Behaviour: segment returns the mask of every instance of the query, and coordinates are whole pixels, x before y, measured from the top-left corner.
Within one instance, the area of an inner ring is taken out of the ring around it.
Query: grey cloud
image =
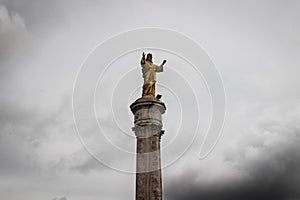
[[[27,35],[27,30],[25,22],[23,18],[17,13],[13,13],[9,12],[6,6],[0,4],[0,61],[3,62],[4,59],[7,60],[14,55],[15,55],[18,50],[24,43],[26,39]],[[3,72],[3,65],[8,63],[2,63],[1,67],[2,74],[3,73],[10,69],[7,69]]]
[[[232,166],[236,172],[235,176],[224,178],[220,177],[215,179],[211,176],[210,181],[205,182],[200,179],[205,176],[205,171],[210,169],[195,170],[186,172],[167,185],[166,193],[167,199],[199,199],[216,200],[218,199],[229,200],[267,199],[288,200],[300,198],[300,192],[298,188],[300,181],[300,145],[299,147],[300,139],[300,106],[299,102],[289,105],[279,106],[274,110],[269,110],[260,118],[257,126],[252,133],[237,140],[235,148],[226,150],[224,159],[226,164]],[[286,111],[287,106],[289,110]]]
[[[134,154],[130,155],[123,156],[123,154],[117,151],[115,147],[112,145],[107,146],[100,142],[98,142],[99,149],[92,151],[92,153],[97,157],[94,157],[88,153],[85,149],[81,149],[81,150],[75,153],[70,157],[66,157],[62,159],[59,165],[63,165],[67,168],[78,173],[85,174],[96,171],[100,172],[100,171],[116,169],[118,172],[118,165],[112,163],[118,162],[121,165],[128,165],[133,167],[134,159],[135,158]],[[124,170],[128,169],[127,167],[121,168],[120,166],[119,170]],[[132,149],[134,152],[134,144],[132,144]],[[129,167],[130,170],[134,170],[133,168]]]
[[[35,158],[34,149],[35,145],[39,142],[38,136],[34,130],[34,122],[37,118],[36,112],[31,112],[16,104],[12,104],[1,99],[0,106],[0,127],[1,131],[0,138],[0,158],[1,156],[0,173],[5,175],[9,170],[9,172],[17,174],[22,171],[26,171],[34,169],[34,162]]]
[[[112,34],[138,27],[149,26],[163,27],[177,30],[186,34],[204,45],[222,72],[232,107],[245,112],[236,116],[237,122],[232,125],[238,131],[243,127],[242,120],[249,122],[253,120],[249,111],[238,108],[236,101],[246,106],[245,102],[257,103],[260,109],[272,101],[280,101],[299,96],[296,92],[298,87],[299,61],[298,57],[299,41],[299,3],[295,1],[283,2],[276,2],[269,0],[262,2],[233,0],[222,3],[215,1],[182,3],[178,1],[154,3],[146,1],[132,2],[87,1],[9,0],[0,0],[2,7],[0,18],[6,23],[1,24],[0,43],[0,77],[1,96],[10,100],[5,102],[1,100],[0,111],[0,174],[2,182],[0,190],[0,199],[29,199],[54,198],[53,194],[60,194],[57,199],[62,198],[61,190],[67,191],[72,199],[109,199],[113,196],[117,199],[124,198],[127,194],[133,195],[133,191],[124,191],[128,188],[133,189],[134,179],[123,181],[131,184],[115,186],[110,192],[108,183],[120,183],[120,176],[106,176],[103,166],[93,159],[88,153],[81,149],[80,143],[74,145],[72,140],[76,137],[70,112],[70,103],[64,103],[59,107],[62,92],[57,92],[71,87],[77,66],[92,47]],[[208,199],[259,199],[263,197],[271,199],[300,199],[295,187],[299,184],[299,156],[295,153],[300,151],[296,145],[299,141],[299,121],[286,117],[288,123],[284,124],[285,119],[265,117],[251,134],[257,131],[258,135],[240,139],[236,143],[236,147],[225,152],[224,159],[219,168],[226,168],[213,177],[207,174],[203,168],[193,170],[183,169],[178,172],[183,174],[170,183],[173,178],[167,177],[162,180],[166,183],[165,192],[167,199],[198,199],[202,197]],[[49,110],[45,113],[38,109],[25,107],[33,104],[37,107],[42,106]],[[112,159],[118,160],[108,147],[106,154]],[[40,179],[32,179],[31,173],[39,172]],[[41,89],[47,94],[44,98],[39,98]],[[47,185],[49,173],[52,177],[52,185]],[[213,171],[218,164],[213,163],[208,170]],[[27,34],[34,39],[26,44]],[[225,171],[229,165],[235,174]],[[112,124],[104,122],[109,132]],[[99,183],[107,187],[97,188]],[[174,123],[170,115],[168,122]],[[190,155],[183,155],[188,161]],[[261,110],[254,107],[253,112]],[[296,111],[289,114],[297,116]],[[93,131],[95,127],[90,127],[89,131]],[[61,182],[62,175],[66,181]],[[60,184],[68,186],[63,189]],[[95,181],[90,183],[91,176]],[[185,134],[191,130],[183,130]],[[231,138],[231,134],[223,137]],[[80,179],[72,179],[78,175]],[[88,196],[94,192],[93,198]],[[148,8],[152,14],[148,15]],[[23,98],[27,95],[32,98]],[[29,176],[23,177],[26,172]]]
[[[3,3],[10,11],[14,13],[18,13],[23,16],[26,21],[29,29],[33,30],[38,28],[41,24],[45,24],[45,23],[49,26],[53,25],[55,22],[57,23],[58,18],[62,19],[62,13],[60,13],[62,6],[58,6],[57,1],[37,0],[17,1],[19,0],[4,0]],[[59,1],[62,5],[65,1]]]
[[[58,198],[54,198],[51,200],[67,200],[67,198],[65,197],[62,197]]]
[[[104,167],[101,163],[94,158],[89,155],[84,159],[86,160],[76,163],[75,165],[71,166],[71,170],[77,171],[81,173],[87,173],[91,171],[92,170],[102,170]]]
[[[73,123],[68,102],[63,103],[57,110],[50,113],[46,113],[39,109],[35,108],[28,108],[24,105],[13,102],[9,102],[3,99],[0,99],[0,156],[1,160],[0,167],[0,175],[5,176],[8,174],[13,174],[17,176],[29,174],[37,172],[41,170],[49,170],[49,167],[56,165],[52,162],[50,158],[49,162],[43,154],[46,148],[52,148],[51,146],[47,147],[48,143],[57,131],[61,135],[56,139],[59,140],[68,135],[73,136],[73,139],[77,139],[74,133]],[[48,166],[41,163],[47,161]]]

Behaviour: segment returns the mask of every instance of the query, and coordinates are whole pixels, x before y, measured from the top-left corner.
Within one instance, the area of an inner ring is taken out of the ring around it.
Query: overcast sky
[[[81,123],[80,135],[94,148],[93,152],[109,163],[110,167],[97,162],[86,150],[78,138],[72,112],[72,96],[73,84],[81,64],[94,47],[114,35],[137,28],[155,27],[177,31],[191,38],[203,47],[207,54],[198,56],[209,56],[219,70],[226,92],[226,118],[222,136],[211,154],[203,160],[198,159],[201,142],[208,127],[211,114],[209,94],[202,79],[195,76],[191,66],[179,57],[163,51],[153,50],[154,62],[160,64],[163,59],[167,59],[166,70],[157,76],[159,82],[157,89],[162,95],[168,110],[163,119],[166,132],[162,139],[162,157],[164,165],[173,160],[196,135],[196,139],[186,153],[170,166],[163,169],[163,191],[165,200],[197,199],[218,200],[264,199],[291,200],[300,199],[300,84],[299,79],[300,53],[300,0],[286,0],[168,1],[96,1],[64,0],[60,1],[32,0],[0,0],[0,187],[0,199],[13,200],[89,200],[104,199],[109,200],[134,199],[135,174],[121,172],[122,169],[134,169],[134,155],[124,156],[97,137],[100,129],[97,124]],[[95,108],[99,124],[108,141],[128,152],[135,152],[135,142],[131,128],[133,124],[129,104],[140,95],[141,75],[138,67],[141,51],[135,51],[120,58],[113,63],[101,80],[95,94]],[[78,115],[87,120],[84,109],[80,107]],[[75,102],[93,102],[77,96]],[[99,62],[108,57],[104,54],[98,56]],[[198,67],[208,64],[199,59]],[[106,67],[100,65],[98,73]],[[195,128],[199,119],[199,129]]]

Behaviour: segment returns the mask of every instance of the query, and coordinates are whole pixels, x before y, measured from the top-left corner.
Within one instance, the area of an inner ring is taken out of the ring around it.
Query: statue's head
[[[151,62],[152,62],[152,54],[150,53],[148,53],[146,59],[147,60]]]

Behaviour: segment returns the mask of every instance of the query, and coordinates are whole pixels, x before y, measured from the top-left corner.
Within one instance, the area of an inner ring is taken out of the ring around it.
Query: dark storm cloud
[[[208,186],[197,183],[195,176],[186,174],[179,178],[176,183],[171,184],[167,189],[166,192],[167,199],[181,200],[182,199],[196,200],[200,199],[213,200],[249,200],[256,199],[261,200],[266,199],[287,200],[300,198],[299,186],[300,182],[300,172],[299,168],[300,162],[299,154],[300,148],[293,152],[294,155],[290,155],[288,159],[282,159],[281,163],[277,163],[277,166],[271,166],[265,161],[261,161],[264,163],[252,163],[252,174],[249,174],[249,177],[239,181],[232,180],[220,181],[214,183]],[[281,160],[281,156],[277,154],[277,157],[272,159]],[[284,153],[290,153],[288,149],[288,152],[281,152]],[[276,170],[277,167],[282,169]],[[193,173],[197,175],[197,172]],[[197,178],[201,179],[201,176]]]
[[[266,199],[286,200],[299,199],[300,195],[299,187],[300,183],[300,126],[300,107],[298,103],[293,109],[282,113],[271,112],[266,116],[262,117],[256,128],[251,135],[238,139],[236,147],[225,152],[224,165],[219,166],[231,165],[235,170],[235,176],[224,178],[220,177],[216,179],[210,177],[208,181],[203,181],[206,170],[213,174],[209,169],[195,170],[184,173],[168,184],[166,188],[166,195],[167,199],[179,200],[184,199],[194,200],[198,199],[215,200],[235,200]]]

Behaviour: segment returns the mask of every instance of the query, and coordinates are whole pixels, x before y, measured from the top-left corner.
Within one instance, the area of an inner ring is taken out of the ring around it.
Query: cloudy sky
[[[133,29],[151,27],[173,30],[191,38],[205,50],[206,54],[199,55],[199,63],[193,61],[201,72],[201,66],[207,66],[202,57],[210,58],[221,75],[226,93],[226,118],[221,138],[211,153],[203,159],[199,159],[200,146],[209,127],[209,120],[212,114],[210,96],[201,77],[196,76],[191,66],[180,57],[165,51],[153,50],[154,62],[160,64],[163,59],[168,59],[165,72],[158,75],[158,91],[162,94],[168,110],[163,117],[166,133],[162,139],[162,151],[163,166],[163,182],[164,198],[168,200],[195,199],[217,200],[254,199],[300,200],[300,94],[299,71],[300,61],[300,0],[271,0],[185,1],[96,1],[64,0],[60,1],[32,0],[0,0],[0,194],[0,199],[13,200],[83,200],[105,199],[109,200],[134,199],[135,178],[133,173],[135,141],[130,129],[133,125],[129,106],[140,94],[141,75],[138,66],[142,49],[131,52],[115,60],[107,69],[102,64],[118,46],[108,47],[104,54],[95,54],[94,59],[87,59],[86,66],[99,63],[96,73],[87,74],[78,88],[89,90],[86,84],[92,82],[94,75],[102,80],[96,79],[95,101],[83,94],[73,95],[73,86],[81,65],[95,47],[112,36]],[[96,114],[92,120],[83,106],[94,104]],[[75,114],[72,110],[72,95],[75,103]],[[193,142],[185,152],[185,146]],[[151,43],[153,38],[144,38]],[[105,140],[98,135],[105,134]],[[79,118],[74,124],[74,116]]]

